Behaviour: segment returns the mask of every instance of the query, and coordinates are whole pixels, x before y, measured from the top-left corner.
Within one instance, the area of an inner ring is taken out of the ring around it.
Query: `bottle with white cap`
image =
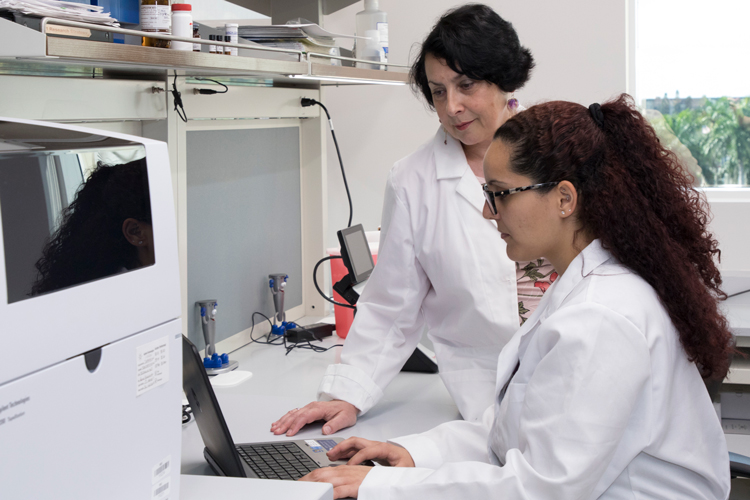
[[[180,37],[193,38],[192,8],[191,5],[183,3],[173,3],[171,7],[172,14],[171,18],[172,30],[172,35]],[[188,42],[172,41],[171,48],[176,50],[193,51],[193,44]]]
[[[357,13],[355,18],[356,30],[356,36],[361,37],[368,37],[367,32],[373,30],[377,31],[378,35],[378,43],[384,54],[384,61],[387,62],[389,53],[388,44],[389,39],[388,30],[387,14],[385,12],[378,10],[378,0],[364,0],[365,10]],[[357,39],[355,51],[356,58],[361,59],[365,52],[369,50],[367,40]]]

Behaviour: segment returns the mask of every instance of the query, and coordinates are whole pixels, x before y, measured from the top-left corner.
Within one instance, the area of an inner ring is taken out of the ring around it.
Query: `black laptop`
[[[334,438],[280,441],[260,443],[234,444],[226,423],[196,347],[183,335],[183,386],[205,446],[204,455],[207,461],[216,474],[221,476],[295,480],[320,467],[345,464],[345,461],[330,462],[325,453],[343,439]]]

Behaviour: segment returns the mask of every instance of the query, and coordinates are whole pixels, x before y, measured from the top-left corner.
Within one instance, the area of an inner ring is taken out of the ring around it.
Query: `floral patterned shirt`
[[[543,259],[538,259],[530,262],[516,262],[517,289],[519,318],[521,326],[528,319],[539,304],[544,294],[550,286],[557,279],[558,275],[550,263]]]

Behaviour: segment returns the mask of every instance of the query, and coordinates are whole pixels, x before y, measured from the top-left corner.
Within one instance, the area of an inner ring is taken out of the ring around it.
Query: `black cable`
[[[212,79],[195,77],[196,80],[207,81],[213,82],[224,87],[224,91],[218,91],[211,89],[195,89],[199,94],[204,95],[223,94],[228,92],[228,87],[224,84],[218,81]]]
[[[308,107],[314,105],[320,106],[324,111],[328,119],[331,133],[335,146],[341,170],[343,180],[348,200],[349,208],[349,218],[347,228],[351,227],[353,215],[353,208],[352,201],[346,177],[340,150],[335,133],[331,117],[326,107],[320,102],[314,99],[308,98],[301,98],[301,105],[304,107]]]
[[[306,339],[299,342],[291,343],[287,346],[287,339],[284,335],[284,346],[286,350],[286,356],[294,349],[307,349],[317,353],[321,353],[326,352],[331,349],[335,347],[340,347],[344,344],[336,344],[327,348],[322,347],[311,344],[310,340]],[[317,337],[315,333],[303,327],[298,326],[301,330],[310,333],[314,338],[320,342],[322,341],[322,338]]]
[[[188,405],[183,404],[182,407],[182,423],[185,424],[189,423],[191,419],[192,410],[190,406]]]
[[[187,123],[188,120],[183,105],[181,98],[181,93],[177,90],[176,83],[177,75],[175,69],[174,74],[174,78],[172,86],[174,88],[171,92],[173,97],[174,103],[174,109],[183,122]]]
[[[317,105],[323,109],[328,119],[332,137],[335,145],[348,201],[349,207],[349,218],[347,228],[351,226],[353,215],[353,206],[350,192],[340,151],[331,117],[325,105],[315,99],[309,98],[301,98],[301,107],[307,107]],[[322,259],[314,266],[313,277],[314,284],[317,290],[322,297],[335,305],[352,309],[356,311],[356,306],[338,302],[327,296],[320,288],[317,282],[317,268],[324,262],[336,258],[342,258],[339,256],[330,256]]]
[[[271,332],[265,335],[267,340],[263,341],[259,339],[254,339],[252,335],[253,333],[255,323],[253,318],[257,315],[264,317],[269,323],[273,328],[273,324],[267,316],[262,313],[258,312],[254,312],[251,317],[251,325],[250,339],[252,343],[256,343],[268,345],[279,345],[286,344],[278,338],[270,339],[268,340],[268,336]],[[264,337],[262,335],[261,339]]]
[[[270,319],[262,313],[258,312],[254,312],[251,317],[251,321],[252,325],[250,335],[250,339],[252,343],[257,343],[265,345],[283,345],[287,356],[294,348],[312,350],[317,353],[325,352],[335,347],[341,346],[344,344],[336,344],[327,348],[325,348],[311,344],[309,340],[305,340],[300,342],[292,343],[287,344],[287,339],[285,335],[279,336],[272,339],[268,339],[271,332],[265,335],[267,340],[263,341],[262,338],[258,339],[253,338],[254,322],[254,318],[257,314],[263,317],[269,322],[269,325],[273,326]],[[315,333],[303,327],[298,326],[298,328],[309,333],[318,341],[322,341],[322,338],[317,337]]]
[[[317,271],[319,267],[323,262],[334,259],[341,258],[341,256],[328,256],[318,261],[314,267],[313,276],[314,285],[321,296],[328,301],[336,305],[357,310],[355,306],[348,304],[338,302],[327,296],[320,288],[317,282]]]

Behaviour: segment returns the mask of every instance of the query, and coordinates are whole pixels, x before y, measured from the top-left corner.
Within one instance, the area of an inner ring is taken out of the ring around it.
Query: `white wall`
[[[486,3],[514,25],[522,44],[532,51],[537,63],[530,82],[516,95],[525,106],[544,100],[569,100],[588,105],[626,91],[627,85],[626,6],[629,0],[578,0],[563,2],[552,0],[501,1],[489,0]],[[325,87],[322,98],[332,114],[353,198],[355,223],[363,223],[367,231],[379,227],[386,176],[394,161],[409,154],[434,134],[438,126],[437,117],[406,87],[376,86]],[[462,3],[445,0],[380,0],[380,9],[388,13],[390,36],[390,63],[407,64],[413,61],[417,47],[443,12]],[[333,142],[328,140],[329,217],[327,241],[330,246],[337,246],[335,231],[347,226],[348,206]],[[335,33],[354,33],[354,15],[364,7],[362,2],[325,17],[325,27]]]

